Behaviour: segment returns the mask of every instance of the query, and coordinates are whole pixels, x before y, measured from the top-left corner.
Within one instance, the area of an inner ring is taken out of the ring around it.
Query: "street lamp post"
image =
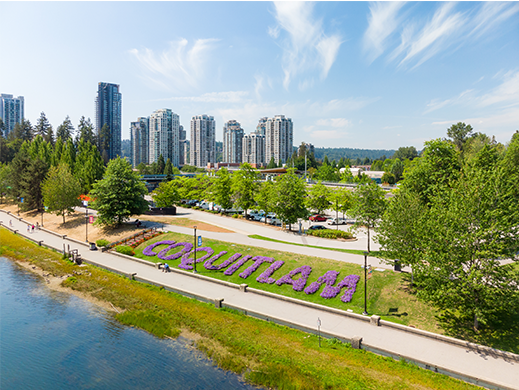
[[[197,239],[196,232],[197,226],[194,226],[194,260],[193,269],[193,273],[197,273],[196,268],[196,255]]]
[[[365,284],[364,303],[364,310],[363,315],[368,315],[367,308],[367,260],[368,252],[366,251],[364,251],[364,261],[365,259],[364,268],[364,273],[365,279],[364,277]]]
[[[88,201],[83,201],[83,204],[85,208],[85,217],[86,235],[86,240],[84,240],[88,243],[88,209]]]

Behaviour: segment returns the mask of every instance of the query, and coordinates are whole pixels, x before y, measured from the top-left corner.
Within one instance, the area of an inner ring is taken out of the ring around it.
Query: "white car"
[[[337,218],[339,219],[333,218],[331,218],[327,220],[327,224],[330,225],[343,225],[347,224],[347,220],[343,218]]]

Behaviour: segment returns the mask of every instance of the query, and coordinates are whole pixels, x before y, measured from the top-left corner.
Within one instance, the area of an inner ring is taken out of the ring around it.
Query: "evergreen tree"
[[[62,154],[61,153],[60,163],[66,164],[69,168],[71,172],[74,172],[75,165],[76,159],[76,151],[75,146],[71,138],[69,138],[64,146]]]
[[[36,135],[40,135],[45,140],[47,136],[52,127],[47,118],[46,117],[44,112],[41,112],[40,117],[37,122],[34,128],[34,134]]]
[[[102,180],[97,181],[93,186],[91,193],[94,199],[93,206],[98,212],[98,218],[96,223],[107,226],[117,226],[127,220],[133,215],[139,215],[148,210],[148,203],[143,197],[148,194],[145,184],[140,179],[138,175],[132,169],[131,165],[125,160],[119,157],[109,162]]]
[[[88,143],[95,145],[96,143],[95,135],[94,131],[94,127],[89,118],[85,120],[85,116],[82,116],[78,125],[78,144],[82,140]]]
[[[164,174],[165,164],[164,158],[162,154],[160,154],[158,159],[157,162],[157,174]]]
[[[57,138],[56,143],[54,147],[54,151],[52,155],[51,162],[52,166],[56,166],[59,165],[64,148],[63,140],[62,140],[61,137]]]
[[[21,123],[16,123],[13,129],[13,130],[9,135],[11,138],[11,140],[15,139],[19,139],[23,141],[31,141],[33,137],[33,129],[31,124],[29,120],[28,120],[23,119]]]
[[[44,138],[47,143],[53,146],[55,142],[54,132],[52,126],[51,126],[47,129],[47,133],[45,137]]]
[[[164,170],[164,174],[167,175],[165,179],[169,181],[172,180],[173,168],[172,164],[170,159],[168,158],[166,162]]]
[[[69,140],[68,139],[72,138],[75,130],[72,124],[68,115],[67,116],[66,118],[61,125],[59,125],[56,131],[56,138],[61,138],[64,143],[65,143]]]
[[[270,161],[267,166],[267,169],[272,169],[277,167],[277,165],[275,161],[274,156],[272,156]]]

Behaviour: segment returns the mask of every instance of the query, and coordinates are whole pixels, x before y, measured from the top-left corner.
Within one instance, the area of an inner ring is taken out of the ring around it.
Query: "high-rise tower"
[[[105,162],[116,157],[121,154],[121,129],[122,107],[122,96],[118,89],[120,85],[100,82],[98,85],[98,91],[96,101],[96,130],[100,144],[99,148]],[[108,131],[103,131],[103,125],[107,125]]]
[[[287,118],[283,115],[277,115],[273,118],[268,118],[266,122],[266,135],[265,160],[268,164],[273,156],[275,161],[279,165],[286,162],[291,157],[293,150],[293,124],[291,119]]]
[[[190,164],[199,167],[206,167],[208,163],[215,163],[216,159],[215,124],[214,117],[206,115],[192,116],[191,125],[190,159]]]
[[[170,109],[160,109],[151,114],[149,122],[149,148],[150,152],[149,159],[150,164],[157,161],[161,153],[165,161],[169,158],[174,166],[178,167],[180,164],[180,160],[179,141],[180,137],[179,120],[179,116]]]
[[[230,163],[242,163],[242,143],[244,132],[241,127],[240,123],[235,120],[230,120],[224,124],[223,133],[223,161]]]
[[[131,122],[131,126],[130,130],[131,134],[132,152],[132,161],[133,167],[137,167],[140,163],[149,164],[149,118],[145,117],[139,117],[136,122]]]
[[[0,117],[4,124],[5,128],[3,136],[6,137],[15,127],[16,123],[21,123],[24,119],[24,96],[19,96],[16,98],[9,94],[0,94]]]

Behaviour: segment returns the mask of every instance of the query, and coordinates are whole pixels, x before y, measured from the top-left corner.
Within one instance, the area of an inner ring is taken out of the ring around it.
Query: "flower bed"
[[[338,271],[331,270],[326,272],[315,281],[306,286],[313,269],[307,265],[300,266],[290,271],[276,280],[272,275],[285,265],[285,261],[276,261],[273,257],[244,255],[240,253],[234,253],[227,259],[218,264],[216,263],[229,252],[225,251],[215,254],[213,249],[209,247],[204,247],[193,249],[193,244],[186,242],[178,242],[171,240],[165,240],[156,242],[146,247],[142,253],[146,256],[155,256],[165,261],[181,259],[178,267],[185,270],[193,270],[194,254],[197,254],[196,263],[203,263],[204,268],[210,271],[217,272],[223,271],[224,276],[233,276],[239,269],[243,271],[237,275],[241,278],[247,279],[258,270],[264,263],[269,265],[256,279],[257,282],[280,286],[287,284],[291,285],[293,290],[297,292],[304,292],[308,295],[314,294],[321,289],[320,297],[327,299],[336,298],[344,289],[344,293],[340,298],[342,302],[346,303],[350,302],[355,292],[357,283],[361,277],[357,275],[348,275],[343,280],[336,284],[339,275]],[[153,250],[160,246],[166,246],[159,251]],[[248,262],[253,262],[244,269],[241,268]],[[206,252],[199,257],[198,252]]]

